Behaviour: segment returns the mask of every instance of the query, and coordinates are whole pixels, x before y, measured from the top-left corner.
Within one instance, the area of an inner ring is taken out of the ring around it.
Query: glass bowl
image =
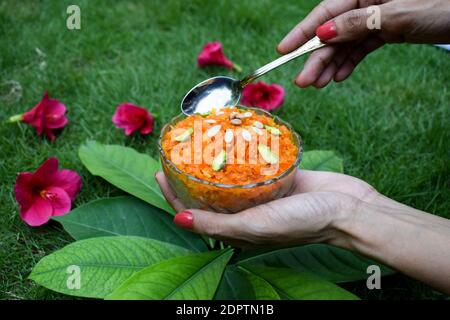
[[[162,168],[170,186],[177,196],[184,204],[188,208],[194,208],[223,213],[234,213],[277,199],[284,197],[292,190],[294,182],[294,178],[301,160],[302,154],[302,144],[300,136],[295,132],[289,124],[278,117],[258,108],[250,108],[238,106],[239,109],[248,109],[252,110],[258,114],[262,114],[272,118],[277,124],[284,125],[292,132],[293,142],[297,148],[297,156],[292,166],[275,177],[261,182],[247,184],[243,185],[231,184],[224,184],[212,182],[200,179],[180,170],[169,158],[165,153],[162,147],[162,140],[167,131],[175,124],[187,117],[183,113],[175,117],[163,127],[158,142],[159,151]]]

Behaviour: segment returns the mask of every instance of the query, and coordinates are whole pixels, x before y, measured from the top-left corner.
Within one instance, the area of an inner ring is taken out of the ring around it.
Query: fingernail
[[[337,32],[336,25],[334,21],[329,21],[324,24],[320,26],[316,29],[316,34],[320,39],[325,41],[333,38],[337,36]]]
[[[173,220],[176,225],[183,228],[190,229],[192,228],[193,224],[193,217],[192,212],[188,211],[183,211],[181,212],[176,214]]]

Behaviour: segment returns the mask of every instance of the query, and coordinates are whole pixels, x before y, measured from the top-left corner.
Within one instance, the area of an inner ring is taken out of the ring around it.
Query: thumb
[[[366,8],[362,8],[345,12],[344,14],[340,15],[320,26],[316,30],[316,35],[323,41],[327,43],[338,43],[359,40],[365,38],[370,33],[374,31],[374,29],[369,29],[367,22],[370,16]]]
[[[207,235],[214,238],[223,239],[227,239],[235,237],[237,232],[241,229],[239,221],[239,214],[224,214],[216,213],[195,209],[189,209],[176,214],[174,218],[174,223],[178,226],[194,232]]]

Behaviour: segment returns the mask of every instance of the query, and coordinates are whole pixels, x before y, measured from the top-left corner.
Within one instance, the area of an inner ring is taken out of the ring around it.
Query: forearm
[[[450,293],[450,220],[429,214],[406,206],[384,197],[381,197],[373,203],[362,202],[354,212],[341,215],[342,219],[336,221],[335,226],[340,236],[331,241],[332,244],[338,245],[361,253],[396,269],[405,274],[428,284],[446,293]]]

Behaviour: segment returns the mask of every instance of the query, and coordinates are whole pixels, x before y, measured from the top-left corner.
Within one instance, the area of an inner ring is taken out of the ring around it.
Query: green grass
[[[52,224],[39,228],[30,228],[20,220],[12,189],[17,172],[35,170],[48,156],[58,156],[62,167],[74,169],[82,175],[84,186],[74,206],[97,198],[120,194],[118,190],[102,180],[89,175],[77,156],[78,145],[89,138],[105,143],[123,144],[152,155],[156,154],[156,137],[163,124],[179,112],[180,99],[191,86],[205,78],[218,74],[237,74],[221,69],[198,70],[196,66],[196,57],[205,41],[221,40],[227,55],[247,72],[276,57],[275,45],[314,5],[313,1],[268,1],[263,0],[217,1],[76,1],[82,10],[82,31],[70,31],[65,28],[66,7],[74,1],[8,1],[0,1],[0,120],[29,109],[37,103],[45,90],[66,104],[71,122],[53,144],[35,135],[34,129],[25,125],[0,125],[0,299],[41,299],[65,297],[49,291],[26,279],[33,265],[41,258],[71,241],[58,225]],[[450,58],[448,53],[431,46],[396,45],[385,47],[367,58],[349,80],[341,84],[333,84],[322,90],[297,88],[291,83],[304,60],[295,62],[266,76],[264,81],[281,83],[286,89],[286,102],[277,114],[294,125],[304,138],[305,149],[332,149],[345,159],[345,171],[369,182],[383,193],[406,204],[450,218],[450,105]],[[111,124],[111,118],[117,103],[129,101],[146,107],[158,115],[153,136],[127,138]],[[363,298],[374,299],[443,298],[440,294],[424,285],[400,275],[382,280],[383,290],[367,291],[363,282],[345,286]],[[23,89],[23,96],[18,100],[11,96],[5,81],[18,81]],[[35,47],[45,53],[46,69],[39,68],[41,62]]]

